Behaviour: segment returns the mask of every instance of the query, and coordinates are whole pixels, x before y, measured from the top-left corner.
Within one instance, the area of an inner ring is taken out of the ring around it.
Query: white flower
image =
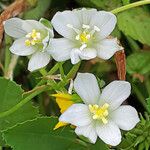
[[[108,59],[112,57],[116,51],[120,50],[123,48],[117,44],[117,39],[115,38],[108,38],[108,37],[115,27],[116,23],[116,16],[109,12],[102,11],[98,11],[95,9],[80,9],[82,10],[65,11],[56,13],[52,20],[52,23],[55,30],[65,38],[52,39],[51,47],[51,51],[50,52],[55,60],[60,61],[64,61],[70,59],[73,64],[75,64],[81,60],[88,60],[96,57],[97,56],[100,58],[104,59]]]
[[[74,104],[70,107],[60,116],[59,121],[70,123],[76,126],[75,133],[78,135],[82,135],[88,138],[93,143],[95,143],[97,139],[97,136],[106,143],[110,145],[114,146],[118,145],[121,141],[121,134],[120,129],[125,130],[129,130],[135,127],[135,125],[139,122],[139,118],[136,110],[132,107],[128,105],[124,105],[120,106],[125,99],[130,95],[131,89],[130,83],[129,83],[125,81],[114,81],[112,82],[108,85],[100,92],[98,84],[96,79],[95,76],[89,73],[79,73],[76,78],[74,82],[74,86],[75,90],[80,97],[81,97],[85,104]]]
[[[53,30],[49,28],[41,23],[43,20],[45,21],[46,19],[43,19],[39,21],[31,20],[23,20],[19,18],[13,18],[6,21],[5,20],[4,27],[5,31],[8,35],[13,37],[16,39],[13,44],[10,48],[10,51],[15,54],[21,56],[25,56],[32,55],[28,65],[28,70],[32,71],[36,70],[45,66],[49,63],[50,59],[50,55],[51,54],[47,53],[47,47],[51,38],[55,35],[53,35]]]

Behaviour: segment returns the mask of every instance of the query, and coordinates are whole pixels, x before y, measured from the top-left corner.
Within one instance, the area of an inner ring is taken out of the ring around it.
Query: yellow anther
[[[102,121],[105,125],[106,124],[108,123],[108,120],[104,117],[103,116]]]
[[[40,43],[41,41],[41,37],[40,32],[38,32],[34,29],[33,28],[32,32],[28,33],[26,36],[26,38],[29,38],[25,41],[25,45],[28,46],[35,45],[36,43]]]
[[[84,32],[80,34],[79,38],[82,43],[88,43],[88,42],[90,38],[90,34],[89,34],[85,32]]]
[[[95,105],[89,105],[89,109],[93,116],[91,117],[95,120],[102,120],[103,123],[106,124],[108,123],[107,117],[109,113],[108,114],[108,110],[109,104],[105,103],[104,105],[100,107],[101,106]]]
[[[36,44],[36,40],[31,40],[31,44],[34,45]]]
[[[30,46],[31,44],[30,40],[26,39],[28,40],[25,40],[25,44],[26,46]]]
[[[37,37],[37,33],[35,29],[33,29],[31,35],[32,38],[36,38]]]

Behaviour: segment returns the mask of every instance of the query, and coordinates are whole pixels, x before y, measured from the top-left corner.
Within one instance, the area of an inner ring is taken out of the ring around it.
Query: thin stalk
[[[59,65],[59,69],[61,76],[61,77],[64,81],[65,77],[64,71],[62,66],[62,62],[60,62]]]
[[[4,74],[6,74],[8,67],[10,63],[11,57],[11,53],[9,49],[11,44],[12,44],[12,40],[10,36],[9,38],[9,36],[5,34],[5,46],[6,44],[5,51],[5,59],[4,70]]]
[[[50,88],[46,85],[44,85],[40,87],[36,87],[35,86],[36,90],[33,89],[31,93],[30,95],[27,96],[21,101],[16,105],[7,111],[0,113],[0,118],[6,117],[7,116],[13,113],[19,109],[23,106],[33,98],[43,92],[52,89]],[[80,63],[77,64],[71,69],[66,78],[67,79],[73,78],[78,70],[80,65]],[[61,80],[60,84],[57,85],[61,85],[62,82],[64,85],[64,82],[62,81]],[[58,68],[55,66],[58,70],[59,66],[58,64],[58,67]],[[28,93],[25,94],[27,94],[30,93],[29,91]],[[51,71],[50,73],[52,73]],[[65,85],[66,84],[67,84],[66,82]],[[55,69],[54,70],[55,72]]]
[[[12,55],[10,63],[6,72],[4,76],[4,77],[8,79],[13,80],[13,72],[17,63],[19,57],[16,55]]]
[[[41,76],[46,76],[47,74],[47,70],[46,72],[45,68],[40,69],[39,72],[43,75]]]
[[[116,14],[129,9],[132,8],[143,5],[148,4],[150,4],[150,0],[144,0],[140,1],[132,3],[129,4],[115,9],[111,11],[113,14]]]
[[[59,68],[59,63],[56,63],[47,74],[47,75],[51,75],[55,73]],[[39,86],[45,83],[46,81],[47,80],[43,79],[35,86]]]
[[[68,74],[67,74],[66,78],[69,79],[74,78],[76,74],[76,73],[78,70],[80,66],[81,62],[78,63],[72,67],[72,68]]]
[[[71,78],[74,78],[80,66],[81,62],[78,63],[72,67],[72,68],[67,75],[65,79],[65,80],[62,81],[58,83],[58,87],[61,87],[67,85],[65,84],[69,84],[68,83]]]
[[[33,98],[39,94],[47,90],[49,90],[48,86],[42,86],[35,91],[29,95],[21,101],[16,105],[7,111],[0,113],[0,118],[6,117],[7,116],[15,112],[16,111],[28,102]]]

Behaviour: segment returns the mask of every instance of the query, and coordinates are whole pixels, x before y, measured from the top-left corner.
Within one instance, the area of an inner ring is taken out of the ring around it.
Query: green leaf
[[[137,73],[140,74],[144,75],[145,74],[150,72],[150,52],[137,52],[139,53],[135,53],[127,57],[127,72],[132,75],[133,74]]]
[[[122,0],[123,5],[125,5],[130,4],[130,0]]]
[[[8,145],[9,145],[15,150],[44,150],[48,149],[55,150],[69,150],[69,147],[73,144],[78,144],[77,140],[76,142],[76,137],[74,133],[69,129],[71,128],[65,128],[54,130],[53,129],[56,124],[58,121],[58,119],[53,117],[43,117],[25,122],[16,126],[15,127],[4,132],[4,137],[6,140]]]
[[[7,142],[7,144],[11,146],[14,150],[44,150],[48,149],[55,150],[82,150],[88,150],[86,149],[92,150],[96,150],[100,148],[102,149],[100,150],[108,150],[108,149],[107,145],[102,142],[101,140],[97,140],[96,144],[94,144],[86,143],[78,139],[74,132],[69,128],[71,127],[60,128],[62,129],[53,130],[53,129],[58,121],[58,119],[54,117],[42,117],[27,121],[12,128],[7,130],[8,131],[3,132],[3,136]]]
[[[82,7],[88,7],[95,8],[95,6],[92,2],[91,0],[76,0],[77,3]]]
[[[122,4],[121,0],[112,0],[114,1],[110,0],[75,0],[83,7],[84,6],[89,7],[93,7],[98,9],[111,10],[116,8],[122,6]]]
[[[6,79],[4,78],[0,78],[0,109],[0,113],[4,112],[8,110],[20,102],[22,99],[23,89],[22,91],[21,87],[14,82]],[[27,104],[22,107],[22,108],[11,114],[3,118],[0,118],[0,132],[17,124],[36,117],[38,113],[37,109],[32,106],[31,103],[27,103]],[[1,141],[2,141],[1,137],[0,140]]]
[[[109,150],[109,147],[103,142],[102,142],[99,138],[95,144],[89,144],[85,143],[87,144],[86,147],[81,145],[76,144],[72,144],[70,148],[68,149],[71,150],[88,150],[86,149],[91,150]]]
[[[98,149],[103,150],[109,150],[108,146],[103,142],[99,139],[98,139],[96,143],[97,144],[94,144],[90,146],[90,150],[100,150]]]
[[[127,11],[122,12],[117,15],[118,19],[118,26],[119,28],[124,34],[129,36],[136,40],[137,40],[144,44],[150,45],[150,32],[149,28],[150,24],[150,14],[148,10],[144,9],[144,7],[140,7],[138,8],[134,8]]]
[[[25,13],[24,14],[23,18],[26,19],[36,19],[37,20],[41,18],[41,16],[42,18],[44,14],[49,7],[51,3],[51,0],[38,0],[37,6],[33,9],[29,11],[28,11]]]

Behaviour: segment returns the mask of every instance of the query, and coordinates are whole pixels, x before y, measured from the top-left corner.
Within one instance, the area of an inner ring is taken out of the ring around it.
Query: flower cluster
[[[65,61],[71,59],[72,64],[76,64],[81,60],[88,60],[97,57],[104,59],[108,59],[112,57],[116,51],[120,50],[123,48],[117,44],[117,39],[109,36],[115,27],[116,23],[116,16],[109,12],[102,11],[98,11],[95,9],[86,9],[84,8],[80,10],[76,9],[72,11],[57,12],[54,16],[51,22],[54,28],[59,34],[63,36],[63,38],[54,38],[53,30],[52,26],[48,26],[44,23],[43,19],[39,21],[31,20],[23,20],[18,18],[14,18],[7,20],[4,24],[4,28],[6,33],[16,39],[10,49],[11,52],[17,55],[23,56],[27,56],[32,55],[28,66],[28,70],[33,71],[46,66],[49,63],[51,56],[57,61]]]
[[[10,49],[11,52],[20,56],[27,56],[30,58],[28,66],[28,71],[33,71],[45,67],[52,58],[59,62],[71,59],[72,64],[75,64],[82,60],[89,60],[97,57],[106,60],[112,57],[115,52],[123,49],[118,43],[116,38],[112,38],[110,34],[116,26],[116,16],[110,12],[98,11],[95,9],[83,9],[77,9],[70,11],[57,12],[52,19],[51,23],[47,20],[42,18],[40,21],[30,20],[24,20],[17,18],[13,18],[5,21],[4,26],[5,31],[8,35],[12,36],[15,40]],[[83,102],[78,103],[68,100],[72,98],[70,94],[65,95],[63,94],[52,94],[56,97],[56,101],[61,108],[61,112],[62,114],[59,119],[60,122],[54,127],[56,129],[69,123],[76,127],[75,132],[79,136],[81,135],[87,137],[91,143],[95,143],[98,137],[107,144],[114,146],[118,145],[121,141],[121,133],[120,129],[125,130],[129,130],[135,127],[135,125],[139,122],[139,118],[137,112],[133,107],[126,105],[121,105],[128,97],[131,92],[131,88],[130,83],[123,81],[113,81],[101,91],[95,76],[89,73],[78,73],[78,74],[74,82],[74,89],[82,101]],[[54,38],[53,28],[63,37],[60,38]]]

